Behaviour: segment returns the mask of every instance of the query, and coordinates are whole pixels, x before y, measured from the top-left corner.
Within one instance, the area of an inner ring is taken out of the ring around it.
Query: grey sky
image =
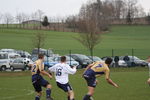
[[[73,14],[77,14],[78,13],[80,8],[82,4],[87,2],[89,0],[0,0],[0,13],[4,13],[8,12],[12,14],[12,15],[16,15],[17,12],[25,12],[23,13],[32,14],[30,13],[34,12],[39,9],[43,11],[44,11],[45,14],[49,16],[64,16]],[[147,12],[148,12],[150,8],[149,3],[150,5],[150,0],[139,0],[139,1]]]

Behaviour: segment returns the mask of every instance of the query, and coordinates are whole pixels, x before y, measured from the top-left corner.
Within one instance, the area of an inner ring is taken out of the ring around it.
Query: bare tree
[[[93,56],[93,51],[96,45],[100,43],[101,36],[100,36],[102,32],[101,28],[102,24],[101,26],[102,23],[100,23],[100,19],[98,19],[100,14],[99,14],[100,12],[98,8],[99,6],[100,8],[100,3],[99,1],[97,2],[93,3],[95,4],[91,3],[93,4],[89,4],[86,6],[82,7],[80,12],[77,26],[79,30],[79,37],[76,38],[76,40],[77,40],[90,51],[91,56]]]
[[[31,20],[33,21],[37,21],[38,20],[37,15],[37,13],[32,13],[31,16]],[[36,26],[37,23],[33,23],[32,28],[32,29],[36,29],[37,24]]]
[[[37,10],[36,12],[38,19],[40,22],[40,30],[42,27],[42,23],[41,23],[43,18],[44,12],[41,10]]]
[[[77,26],[77,16],[74,15],[72,16],[67,17],[66,22],[68,28],[73,29],[73,32],[76,32]]]
[[[14,19],[13,16],[9,13],[5,13],[3,19],[4,17],[4,21],[7,26],[8,29],[10,23],[11,25]]]
[[[3,15],[0,13],[0,27],[1,27]]]
[[[127,2],[127,22],[128,24],[132,24],[133,21],[136,16],[135,17],[135,13],[137,8],[137,2],[138,4],[137,0],[127,0],[126,4]]]
[[[150,11],[149,11],[146,17],[146,20],[149,25],[150,25]]]
[[[40,51],[40,47],[41,48],[44,46],[46,37],[44,33],[39,33],[39,32],[35,34],[32,40],[33,46],[38,49],[38,55]]]
[[[20,29],[23,21],[23,18],[22,13],[18,13],[16,16],[16,21],[18,22],[19,26]]]

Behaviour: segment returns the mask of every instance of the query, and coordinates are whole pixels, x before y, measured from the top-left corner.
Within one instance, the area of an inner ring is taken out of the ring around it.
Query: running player
[[[50,72],[54,72],[55,74],[55,75],[57,86],[65,92],[66,92],[68,96],[68,100],[75,100],[74,97],[74,93],[72,88],[70,84],[69,83],[68,75],[71,74],[75,74],[76,72],[76,67],[71,68],[67,63],[66,65],[66,57],[64,56],[61,57],[61,62],[57,64],[50,68],[49,69]]]
[[[32,75],[32,83],[34,87],[36,92],[37,92],[37,94],[35,98],[35,100],[40,100],[40,98],[42,95],[42,86],[46,88],[47,88],[46,91],[46,96],[47,100],[53,100],[51,97],[51,87],[52,87],[49,83],[49,82],[45,80],[42,76],[43,75],[44,75],[48,76],[51,80],[52,76],[50,74],[45,71],[44,70],[44,64],[43,63],[44,59],[44,55],[43,54],[39,54],[38,58],[40,58],[36,61],[35,62],[32,67],[31,71]]]
[[[83,77],[84,77],[87,83],[88,87],[88,93],[84,96],[83,100],[93,100],[91,99],[94,93],[94,90],[98,82],[96,79],[97,76],[101,76],[101,75],[105,74],[105,79],[106,77],[107,82],[115,87],[119,88],[118,87],[118,85],[111,80],[109,76],[110,72],[109,68],[107,67],[111,64],[112,60],[111,58],[107,58],[105,62],[94,62],[94,63],[87,66],[87,69],[86,67],[84,74],[83,72]]]

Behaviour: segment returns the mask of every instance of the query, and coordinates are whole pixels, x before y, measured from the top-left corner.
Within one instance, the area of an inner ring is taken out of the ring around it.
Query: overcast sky
[[[78,13],[80,8],[82,4],[87,2],[89,0],[0,0],[0,13],[4,13],[8,12],[12,14],[12,15],[16,15],[17,12],[23,12],[28,14],[32,14],[30,13],[34,12],[39,9],[43,11],[44,11],[45,15],[52,16],[65,16],[69,15],[76,14]],[[139,0],[139,1],[147,12],[150,10],[150,0]]]

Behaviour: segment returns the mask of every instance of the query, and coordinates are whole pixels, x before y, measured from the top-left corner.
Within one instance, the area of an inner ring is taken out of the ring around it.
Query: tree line
[[[1,22],[0,28],[18,28],[37,29],[45,29],[59,31],[70,31],[77,32],[81,30],[78,28],[83,28],[79,24],[83,23],[83,20],[81,19],[85,19],[87,20],[90,18],[89,16],[93,17],[98,23],[97,24],[101,25],[100,29],[105,31],[109,29],[109,25],[114,24],[150,24],[150,12],[148,13],[145,12],[143,7],[138,3],[138,0],[89,0],[85,5],[84,3],[80,9],[79,14],[75,15],[71,15],[66,17],[59,17],[61,16],[54,17],[46,16],[45,14],[42,10],[38,10],[35,12],[31,14],[27,14],[22,12],[18,13],[14,16],[9,13],[0,13],[0,24]],[[89,18],[85,18],[88,16]]]

